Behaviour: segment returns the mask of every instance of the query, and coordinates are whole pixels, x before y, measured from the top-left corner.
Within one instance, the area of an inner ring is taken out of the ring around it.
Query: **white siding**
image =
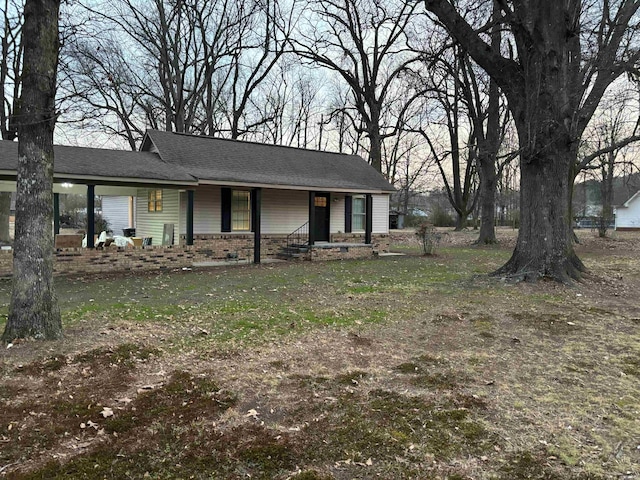
[[[305,191],[283,190],[276,190],[264,189],[262,197],[261,226],[262,233],[267,234],[289,234],[308,221],[309,213],[308,212],[309,193]]]
[[[194,234],[204,234],[221,233],[221,188],[217,186],[201,186],[196,189],[194,195]],[[180,197],[180,234],[186,234],[187,192],[181,192]]]
[[[331,193],[330,230],[331,233],[344,233],[345,229],[345,194],[337,194]]]
[[[170,189],[163,189],[163,208],[162,212],[148,212],[148,189],[138,189],[136,200],[137,201],[136,212],[136,237],[153,237],[153,245],[161,245],[164,224],[174,224],[174,243],[178,243],[178,232],[180,222],[179,191]]]
[[[179,196],[180,207],[179,222],[179,234],[186,234],[186,230],[187,200],[187,193],[184,191],[180,191]]]
[[[308,192],[264,189],[262,195],[261,230],[263,234],[286,234],[290,233],[308,221]],[[202,186],[195,189],[194,200],[194,234],[212,234],[221,233],[221,186]],[[186,210],[187,196],[184,192],[180,198],[180,230],[181,234],[186,234]]]
[[[615,213],[616,213],[615,222],[616,228],[640,228],[640,197],[637,197],[636,200],[630,203],[629,207],[617,207]]]
[[[287,234],[292,232],[308,221],[308,206],[309,192],[305,191],[287,190],[263,189],[262,197],[261,230],[263,234]],[[194,234],[212,234],[221,233],[221,186],[200,186],[195,190],[194,201]],[[373,195],[373,233],[388,233],[389,195]],[[339,233],[345,231],[345,195],[341,193],[332,193],[330,203],[330,233]],[[186,211],[187,195],[183,191],[180,196],[179,233],[186,234]],[[145,191],[144,202],[139,203],[140,211],[147,211]]]
[[[194,196],[194,234],[217,233],[221,233],[221,188],[217,186],[203,186],[196,189]],[[186,194],[185,196],[185,214],[186,212]]]
[[[373,218],[372,221],[372,233],[377,234],[385,234],[389,232],[389,194],[383,194],[381,195],[372,195]]]
[[[116,235],[123,235],[123,229],[130,227],[129,222],[129,201],[130,197],[126,196],[102,196],[102,210],[103,216],[109,223],[111,231]]]

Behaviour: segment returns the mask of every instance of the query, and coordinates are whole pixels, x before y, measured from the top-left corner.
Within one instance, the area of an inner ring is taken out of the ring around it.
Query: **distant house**
[[[347,252],[350,247],[367,246],[376,253],[379,238],[389,236],[389,195],[395,190],[381,175],[359,156],[159,131],[147,131],[140,152],[61,146],[55,146],[54,193],[86,193],[91,200],[97,195],[101,196],[103,213],[115,234],[121,234],[124,228],[135,227],[137,237],[147,238],[152,246],[205,246],[211,258],[224,258],[232,253],[259,262],[261,257],[274,256],[295,238],[297,243],[320,249],[339,243],[344,246],[337,251]],[[0,141],[0,190],[14,191],[17,163],[17,142]],[[87,203],[88,216],[93,217],[93,204]],[[88,235],[88,245],[93,247],[93,237]]]
[[[615,219],[615,229],[619,231],[640,230],[640,191],[638,191],[622,205],[614,207]]]

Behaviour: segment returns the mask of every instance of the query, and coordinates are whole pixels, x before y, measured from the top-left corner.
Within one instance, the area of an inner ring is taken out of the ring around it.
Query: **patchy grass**
[[[514,285],[486,275],[510,257],[508,247],[471,247],[475,233],[447,234],[434,257],[419,256],[410,241],[397,246],[410,256],[364,261],[271,265],[101,278],[61,278],[57,281],[66,339],[55,342],[22,342],[0,352],[0,478],[251,478],[268,479],[419,478],[458,480],[577,480],[630,479],[639,477],[640,330],[638,241],[621,236],[603,243],[582,233],[579,252],[592,273],[581,283],[571,287],[547,283]],[[8,305],[10,283],[0,280],[0,305]],[[500,231],[501,238],[512,242],[511,231]]]

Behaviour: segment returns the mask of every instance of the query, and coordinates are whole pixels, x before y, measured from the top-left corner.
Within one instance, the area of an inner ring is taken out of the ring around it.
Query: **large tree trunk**
[[[495,273],[499,275],[504,274],[523,280],[534,281],[542,277],[548,277],[566,283],[579,278],[584,270],[584,266],[575,253],[573,246],[569,202],[569,168],[575,160],[575,153],[569,145],[551,137],[540,139],[541,143],[548,139],[547,148],[532,155],[524,155],[521,162],[520,227],[516,247],[510,260]]]
[[[498,180],[496,171],[497,165],[497,156],[500,145],[500,107],[499,103],[500,97],[499,87],[495,79],[490,79],[489,90],[489,101],[488,105],[486,135],[479,143],[479,155],[478,159],[479,167],[481,224],[477,244],[497,244],[495,229],[495,205],[497,184]],[[500,17],[500,10],[497,0],[493,0],[493,19],[497,23],[492,27],[491,36],[491,48],[495,53],[500,54],[501,30],[497,21]]]
[[[516,247],[510,260],[496,272],[531,281],[546,277],[565,283],[580,279],[585,268],[574,250],[570,201],[570,181],[573,177],[573,167],[577,160],[577,147],[582,131],[575,118],[579,102],[579,93],[575,82],[579,47],[579,35],[568,35],[568,18],[563,2],[531,2],[529,31],[541,38],[531,44],[526,41],[518,45],[523,69],[522,83],[505,92],[514,118],[521,148],[520,215],[520,227]]]
[[[371,124],[368,129],[368,134],[370,142],[369,162],[378,172],[382,173],[382,139],[380,133],[380,128],[378,124]]]
[[[17,338],[31,337],[41,339],[55,339],[62,336],[60,313],[53,286],[53,235],[52,230],[53,210],[53,131],[55,123],[55,108],[56,76],[59,46],[58,31],[58,19],[60,0],[27,0],[24,9],[24,63],[19,134],[16,215],[16,231],[14,247],[13,288],[7,324],[2,339],[7,342]]]
[[[493,244],[497,243],[495,231],[495,199],[497,183],[497,175],[495,169],[495,158],[483,158],[482,154],[479,158],[480,167],[479,171],[480,177],[480,217],[481,221],[480,228],[479,237],[477,241],[478,244]]]

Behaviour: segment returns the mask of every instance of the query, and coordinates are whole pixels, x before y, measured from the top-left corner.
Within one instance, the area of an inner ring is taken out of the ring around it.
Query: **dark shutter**
[[[250,190],[250,203],[249,201],[250,207],[250,232],[255,232],[255,220],[253,214],[255,210],[255,206],[256,198],[255,189]]]
[[[352,196],[345,196],[345,233],[352,233]]]
[[[232,189],[228,188],[221,188],[221,232],[231,232],[231,211],[232,193]]]

